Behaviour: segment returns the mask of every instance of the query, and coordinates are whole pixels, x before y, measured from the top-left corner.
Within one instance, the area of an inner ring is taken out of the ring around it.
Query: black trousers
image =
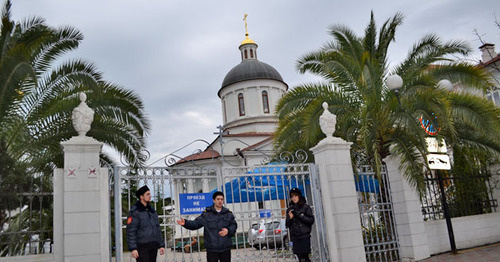
[[[300,262],[307,262],[312,261],[309,258],[309,253],[303,253],[301,254],[296,254]]]
[[[138,250],[139,256],[136,261],[139,262],[156,262],[158,247],[155,245],[147,245],[143,246],[139,246],[137,250]]]
[[[207,262],[230,262],[231,260],[231,250],[226,250],[228,251],[218,252],[207,252]]]

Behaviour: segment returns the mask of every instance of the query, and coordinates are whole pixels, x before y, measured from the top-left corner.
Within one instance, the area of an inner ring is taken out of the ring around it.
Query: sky
[[[396,34],[396,39],[389,50],[389,63],[394,65],[403,60],[413,44],[427,34],[436,33],[443,41],[466,40],[472,48],[471,61],[477,61],[481,58],[478,48],[482,43],[474,32],[476,28],[483,41],[497,44],[497,53],[500,49],[500,29],[495,23],[495,19],[500,21],[500,4],[497,0],[477,1],[464,0],[416,1],[403,0],[351,1],[317,0],[313,1],[297,0],[255,0],[251,1],[221,0],[210,1],[166,0],[12,0],[12,15],[16,21],[27,17],[38,16],[45,18],[48,25],[57,27],[70,25],[80,30],[85,37],[79,49],[68,54],[62,60],[81,58],[96,64],[106,80],[132,90],[140,96],[145,105],[146,114],[150,117],[152,129],[147,139],[147,150],[151,153],[150,164],[198,139],[203,139],[209,142],[216,138],[217,126],[222,124],[221,103],[217,93],[227,72],[241,61],[238,46],[244,38],[245,31],[243,17],[246,12],[250,37],[259,45],[258,52],[259,60],[276,68],[290,88],[304,83],[321,81],[317,76],[298,73],[295,66],[297,59],[307,53],[318,49],[331,38],[327,30],[334,25],[345,25],[361,36],[373,10],[378,26],[398,12],[404,13],[405,21]],[[204,149],[206,145],[195,143],[178,153],[188,154],[195,149]]]

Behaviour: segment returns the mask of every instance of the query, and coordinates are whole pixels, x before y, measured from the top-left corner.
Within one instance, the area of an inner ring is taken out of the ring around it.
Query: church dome
[[[225,77],[221,86],[221,89],[229,85],[239,82],[248,80],[263,79],[267,79],[276,80],[284,83],[283,79],[276,69],[269,65],[258,60],[254,59],[247,59],[249,60],[244,60],[239,64],[231,69]]]

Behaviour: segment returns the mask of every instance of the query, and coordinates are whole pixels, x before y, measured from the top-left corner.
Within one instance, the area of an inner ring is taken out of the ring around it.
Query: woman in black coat
[[[299,188],[291,188],[290,195],[291,201],[287,210],[286,225],[289,229],[289,233],[293,244],[293,253],[296,254],[300,261],[311,261],[308,256],[311,252],[311,244],[310,242],[312,226],[314,222],[314,216],[311,207],[306,202]]]

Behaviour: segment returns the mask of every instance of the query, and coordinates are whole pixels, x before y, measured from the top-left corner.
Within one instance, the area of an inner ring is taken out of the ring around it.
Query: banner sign
[[[180,213],[181,215],[196,214],[200,214],[204,211],[206,207],[211,206],[213,203],[212,197],[212,193],[186,193],[182,194],[179,194]]]
[[[449,170],[451,169],[451,165],[449,156],[444,154],[427,154],[427,159],[430,169],[437,170],[435,169],[444,170]]]

